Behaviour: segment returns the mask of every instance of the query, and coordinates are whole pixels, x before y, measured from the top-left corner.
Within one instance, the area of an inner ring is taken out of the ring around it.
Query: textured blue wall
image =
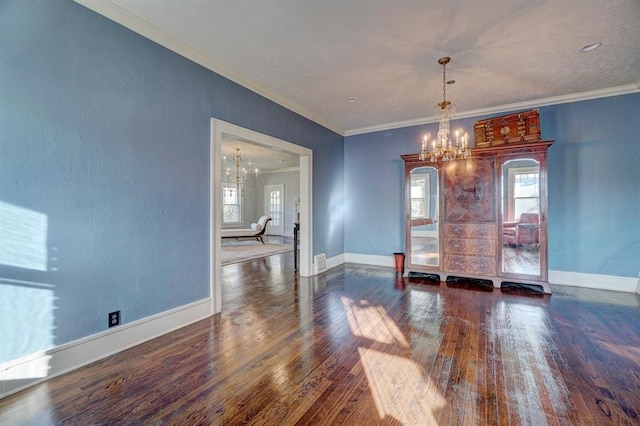
[[[314,250],[332,256],[343,252],[343,224],[341,215],[333,216],[332,201],[343,197],[343,138],[336,134],[157,45],[71,1],[29,1],[11,0],[0,3],[0,203],[10,209],[27,209],[46,217],[46,270],[18,266],[9,261],[0,264],[0,290],[22,286],[52,289],[55,307],[52,342],[59,345],[106,329],[106,313],[120,308],[125,323],[208,297],[209,293],[209,169],[210,117],[214,117],[310,148],[314,149]],[[26,256],[38,249],[2,240],[0,249]],[[12,355],[28,353],[44,347],[26,337]],[[5,216],[5,227],[31,226]],[[0,302],[18,311],[13,299]],[[30,324],[20,324],[26,334],[31,333]],[[12,323],[3,322],[2,327],[11,328]],[[39,312],[44,318],[52,312]]]
[[[640,271],[640,125],[640,93],[540,108],[542,139],[555,139],[548,156],[549,202],[549,268],[553,270],[633,277]],[[345,138],[345,192],[346,196],[345,253],[388,255],[395,251],[404,250],[404,175],[401,154],[417,152],[423,132],[437,133],[437,124],[430,124],[353,136]],[[475,121],[486,116],[454,121],[453,128],[461,126],[471,131]]]
[[[640,93],[541,108],[540,116],[544,138],[557,140],[550,149],[548,159],[549,179],[549,269],[631,277],[637,277],[640,270],[640,126]]]

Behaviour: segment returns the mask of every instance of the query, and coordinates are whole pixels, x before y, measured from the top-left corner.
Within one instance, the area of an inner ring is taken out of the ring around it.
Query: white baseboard
[[[344,263],[345,263],[344,257],[344,253],[339,255],[335,256],[326,259],[326,268],[327,270],[343,264]]]
[[[170,332],[211,316],[212,312],[212,299],[208,298],[126,324],[35,354],[0,364],[0,399],[34,385],[71,371]]]
[[[353,253],[345,253],[344,257],[346,262],[351,263],[364,264],[368,265],[390,267],[394,267],[395,264],[393,255],[383,256],[385,255],[373,255]]]
[[[387,260],[387,256],[381,256],[350,253],[345,253],[326,259],[327,269],[329,269],[347,263],[365,264],[368,265],[377,266],[394,267],[394,262],[393,257]]]
[[[555,285],[560,285],[626,292],[638,292],[640,295],[640,281],[636,278],[574,272],[556,271],[551,270],[548,272],[549,278],[549,283]],[[353,253],[344,253],[344,262],[387,267],[395,267],[393,255],[384,256]]]
[[[576,287],[627,292],[636,293],[637,285],[637,278],[594,274],[581,273],[577,272],[555,271],[549,270],[549,283],[553,285],[562,285]]]

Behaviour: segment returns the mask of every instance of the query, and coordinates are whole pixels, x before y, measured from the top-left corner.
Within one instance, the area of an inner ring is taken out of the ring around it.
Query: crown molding
[[[297,103],[279,95],[257,84],[239,72],[214,59],[200,50],[117,5],[108,0],[73,0],[77,3],[85,7],[174,52],[276,103],[332,131],[344,136],[345,129],[338,125]]]
[[[455,119],[459,119],[513,111],[523,109],[528,109],[546,106],[616,96],[640,92],[640,82],[637,83],[571,94],[538,99],[534,100],[501,105],[487,108],[483,108],[457,113]],[[438,121],[434,115],[429,117],[371,126],[347,131],[344,134],[345,137],[375,132],[400,128],[434,123]]]

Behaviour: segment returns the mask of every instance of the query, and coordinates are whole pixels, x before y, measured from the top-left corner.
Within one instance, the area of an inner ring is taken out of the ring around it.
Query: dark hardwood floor
[[[541,296],[452,286],[395,280],[393,269],[345,264],[312,279],[298,278],[293,271],[293,254],[285,254],[223,267],[224,297],[222,313],[39,385],[0,401],[0,425],[174,424],[179,425],[214,424],[351,424],[456,424],[569,425],[640,424],[640,295],[553,286],[554,295]]]

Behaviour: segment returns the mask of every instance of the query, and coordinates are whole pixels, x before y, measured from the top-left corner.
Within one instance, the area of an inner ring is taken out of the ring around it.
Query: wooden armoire
[[[547,271],[547,151],[552,142],[540,140],[538,115],[536,110],[477,122],[474,127],[475,145],[469,158],[444,162],[420,160],[419,154],[402,155],[405,165],[406,254],[408,272],[425,272],[444,281],[471,278],[491,282],[494,287],[511,286],[523,286],[533,290],[550,293]]]

